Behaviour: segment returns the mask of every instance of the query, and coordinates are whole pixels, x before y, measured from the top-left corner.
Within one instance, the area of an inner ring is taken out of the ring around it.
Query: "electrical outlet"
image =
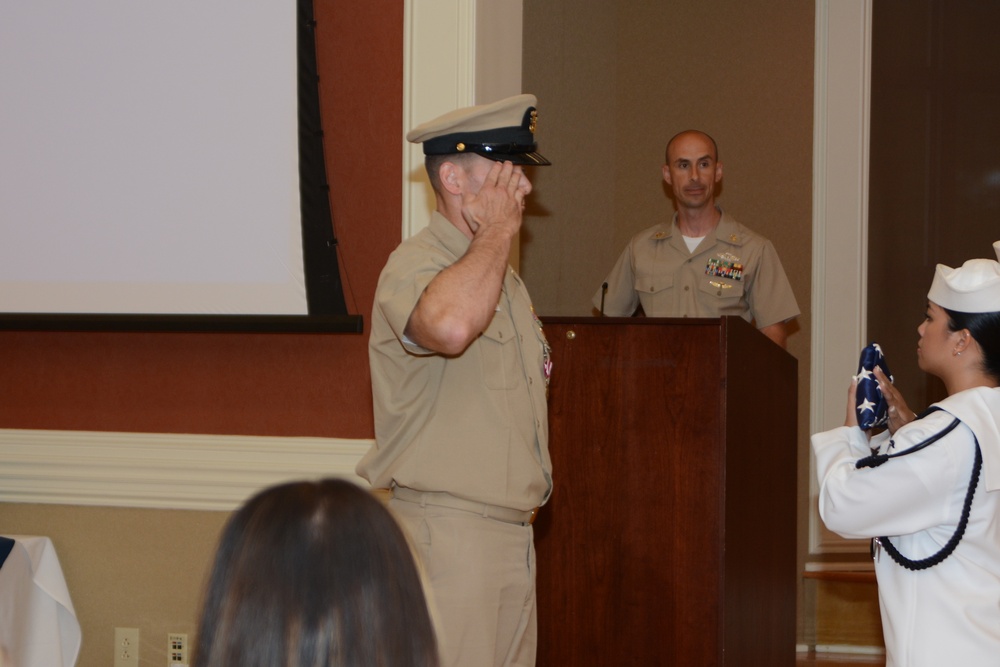
[[[188,663],[188,638],[187,634],[179,633],[168,633],[168,640],[167,652],[168,660],[167,667],[187,667]]]
[[[115,628],[114,657],[114,667],[139,667],[139,629],[135,628]]]

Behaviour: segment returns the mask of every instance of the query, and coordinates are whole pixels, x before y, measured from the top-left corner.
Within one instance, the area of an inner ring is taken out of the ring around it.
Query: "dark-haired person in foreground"
[[[1000,664],[1000,387],[1000,262],[973,258],[956,270],[939,264],[929,292],[925,318],[918,328],[917,352],[920,369],[942,379],[949,395],[915,420],[881,372],[876,375],[893,412],[904,417],[890,420],[888,430],[874,437],[859,428],[854,381],[849,394],[845,426],[811,437],[820,487],[818,508],[827,527],[847,538],[871,538],[888,667],[988,666]],[[1000,259],[1000,241],[994,246]]]
[[[195,667],[437,667],[438,662],[433,629],[417,566],[403,532],[385,507],[366,490],[342,479],[283,484],[263,491],[251,499],[231,517],[224,530],[209,581],[191,663]]]
[[[423,145],[426,167],[437,206],[428,226],[395,248],[380,276],[372,314],[369,353],[374,404],[375,444],[358,464],[358,473],[378,488],[391,489],[390,506],[410,532],[427,574],[442,663],[448,667],[531,666],[536,657],[535,558],[532,524],[538,507],[548,499],[552,487],[547,412],[548,346],[523,281],[509,264],[509,252],[521,225],[525,198],[533,189],[523,166],[549,164],[535,151],[536,99],[531,95],[519,95],[489,104],[456,110],[411,130],[406,139]]]

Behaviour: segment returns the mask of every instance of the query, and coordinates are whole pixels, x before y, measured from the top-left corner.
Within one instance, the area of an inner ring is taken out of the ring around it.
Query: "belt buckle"
[[[538,514],[538,512],[539,508],[537,507],[532,510],[531,509],[530,517],[527,523],[530,525],[533,524]]]

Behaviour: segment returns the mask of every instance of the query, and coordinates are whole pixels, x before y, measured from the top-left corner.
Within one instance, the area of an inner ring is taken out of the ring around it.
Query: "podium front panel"
[[[555,492],[535,523],[538,558],[539,666],[590,665],[793,665],[795,621],[794,463],[795,417],[795,362],[790,356],[739,319],[660,320],[641,318],[543,318],[554,364],[550,392],[550,449],[554,465]],[[746,460],[752,441],[782,439],[790,435],[790,479],[760,481],[760,465]],[[791,392],[791,429],[779,434],[761,432],[763,396],[776,388],[785,401]],[[778,373],[747,398],[728,395],[731,384],[746,393],[744,366]],[[781,545],[765,546],[763,560],[778,554],[778,563],[759,563],[757,546],[780,530],[788,531]],[[779,516],[753,521],[747,517],[786,502]],[[762,633],[752,615],[779,626]],[[726,447],[739,447],[738,468],[730,462]],[[729,423],[731,411],[747,424]],[[748,498],[735,488],[746,485]],[[766,586],[753,583],[758,574]]]

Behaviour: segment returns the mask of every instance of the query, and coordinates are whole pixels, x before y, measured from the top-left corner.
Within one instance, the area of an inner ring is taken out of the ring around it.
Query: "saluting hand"
[[[474,234],[478,233],[480,228],[499,224],[512,236],[517,233],[521,224],[525,197],[531,190],[531,186],[521,167],[516,167],[510,162],[495,162],[486,175],[483,183],[477,193],[466,192],[463,196],[462,207],[462,216]]]

